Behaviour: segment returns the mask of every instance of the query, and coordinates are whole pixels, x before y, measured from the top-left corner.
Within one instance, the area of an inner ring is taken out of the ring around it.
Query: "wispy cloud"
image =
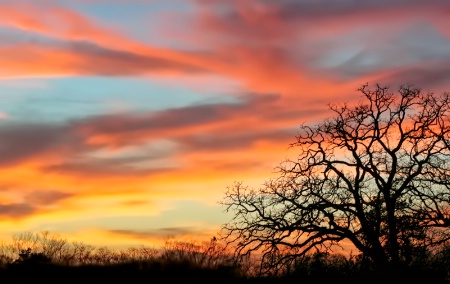
[[[168,227],[164,228],[157,228],[144,231],[132,230],[111,230],[108,232],[117,235],[124,235],[132,237],[138,239],[143,239],[145,240],[161,238],[178,237],[198,235],[201,233],[201,229],[192,227]]]
[[[0,215],[7,218],[13,218],[13,219],[31,215],[37,211],[34,207],[27,203],[14,203],[10,204],[0,204]]]
[[[444,0],[346,1],[241,1],[237,0],[145,1],[99,1],[0,1],[0,87],[2,91],[0,115],[0,186],[0,215],[6,220],[23,220],[23,226],[35,229],[44,218],[51,220],[79,220],[87,231],[90,216],[142,216],[146,207],[155,215],[170,207],[170,200],[217,200],[235,179],[259,185],[287,155],[295,155],[295,149],[287,150],[302,122],[314,123],[328,116],[326,104],[360,101],[354,91],[362,84],[379,82],[395,89],[402,84],[412,84],[434,92],[448,91],[450,87],[449,67],[450,55],[449,2]],[[118,226],[106,230],[109,237],[148,240],[170,234],[179,236],[200,234],[206,225],[181,225],[163,214],[159,217],[169,222],[165,225],[155,225],[153,229]],[[201,218],[185,208],[175,214],[197,219]],[[136,77],[142,82],[159,82],[158,89],[150,84],[144,88],[136,86]],[[115,85],[110,82],[119,79],[127,84]],[[208,207],[201,215],[208,215]],[[48,91],[52,96],[41,96]]]

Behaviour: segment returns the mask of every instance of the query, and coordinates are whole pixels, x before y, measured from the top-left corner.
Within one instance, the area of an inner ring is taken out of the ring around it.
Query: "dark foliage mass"
[[[327,253],[346,242],[360,252],[357,262],[348,262],[347,269],[335,269],[332,261],[329,267],[332,271],[353,271],[352,277],[358,277],[356,271],[367,270],[375,277],[393,278],[418,277],[417,273],[424,270],[435,271],[434,276],[443,278],[444,271],[448,271],[448,262],[439,256],[447,254],[450,238],[450,95],[446,93],[439,95],[424,93],[414,87],[402,86],[396,94],[378,85],[372,88],[365,84],[359,89],[363,99],[356,106],[342,105],[333,105],[329,107],[335,116],[314,126],[303,125],[296,142],[291,145],[298,150],[298,157],[280,165],[280,178],[268,181],[261,189],[251,189],[239,183],[228,191],[223,204],[235,214],[234,219],[224,226],[224,236],[230,245],[236,246],[236,255],[261,254],[260,272],[267,275],[285,273],[292,269],[298,273],[304,270],[310,273],[323,270],[302,262],[314,252]],[[441,265],[435,259],[442,259]],[[339,266],[346,261],[339,261]]]

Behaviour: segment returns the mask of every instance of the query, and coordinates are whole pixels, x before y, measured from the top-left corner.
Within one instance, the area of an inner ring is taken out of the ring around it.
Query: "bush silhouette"
[[[41,252],[40,253],[36,253],[32,252],[31,248],[26,249],[28,250],[22,250],[20,254],[19,253],[19,258],[14,261],[15,264],[24,265],[32,265],[47,264],[51,263],[52,259],[45,254]]]

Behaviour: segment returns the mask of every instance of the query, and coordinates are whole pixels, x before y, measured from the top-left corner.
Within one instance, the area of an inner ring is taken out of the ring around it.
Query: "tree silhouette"
[[[234,212],[234,218],[223,227],[224,235],[228,242],[236,246],[238,254],[243,255],[258,251],[262,256],[261,268],[266,271],[284,267],[300,256],[316,251],[326,251],[345,241],[350,242],[379,269],[396,269],[412,263],[415,259],[450,240],[450,97],[448,93],[436,95],[408,86],[401,87],[397,93],[390,92],[388,88],[377,85],[371,88],[367,84],[358,89],[362,94],[363,100],[355,106],[345,105],[330,105],[330,109],[336,116],[314,126],[302,125],[299,135],[292,146],[298,149],[298,158],[281,164],[279,178],[269,181],[260,189],[252,189],[238,183],[228,190],[223,202],[228,211]]]

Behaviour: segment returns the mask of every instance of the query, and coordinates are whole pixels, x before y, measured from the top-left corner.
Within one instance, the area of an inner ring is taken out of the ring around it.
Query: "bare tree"
[[[223,227],[224,236],[230,244],[236,245],[237,253],[242,255],[257,251],[262,255],[262,268],[272,269],[285,266],[298,257],[317,250],[321,251],[331,249],[345,241],[350,242],[379,268],[394,267],[411,263],[415,257],[449,241],[450,236],[450,94],[437,95],[404,85],[394,94],[385,87],[364,85],[359,90],[362,94],[363,100],[355,106],[343,105],[331,105],[330,109],[336,116],[314,126],[302,125],[299,136],[292,145],[298,152],[297,159],[280,164],[280,178],[268,182],[260,189],[251,189],[239,183],[229,189],[222,203],[234,214],[234,218]]]

